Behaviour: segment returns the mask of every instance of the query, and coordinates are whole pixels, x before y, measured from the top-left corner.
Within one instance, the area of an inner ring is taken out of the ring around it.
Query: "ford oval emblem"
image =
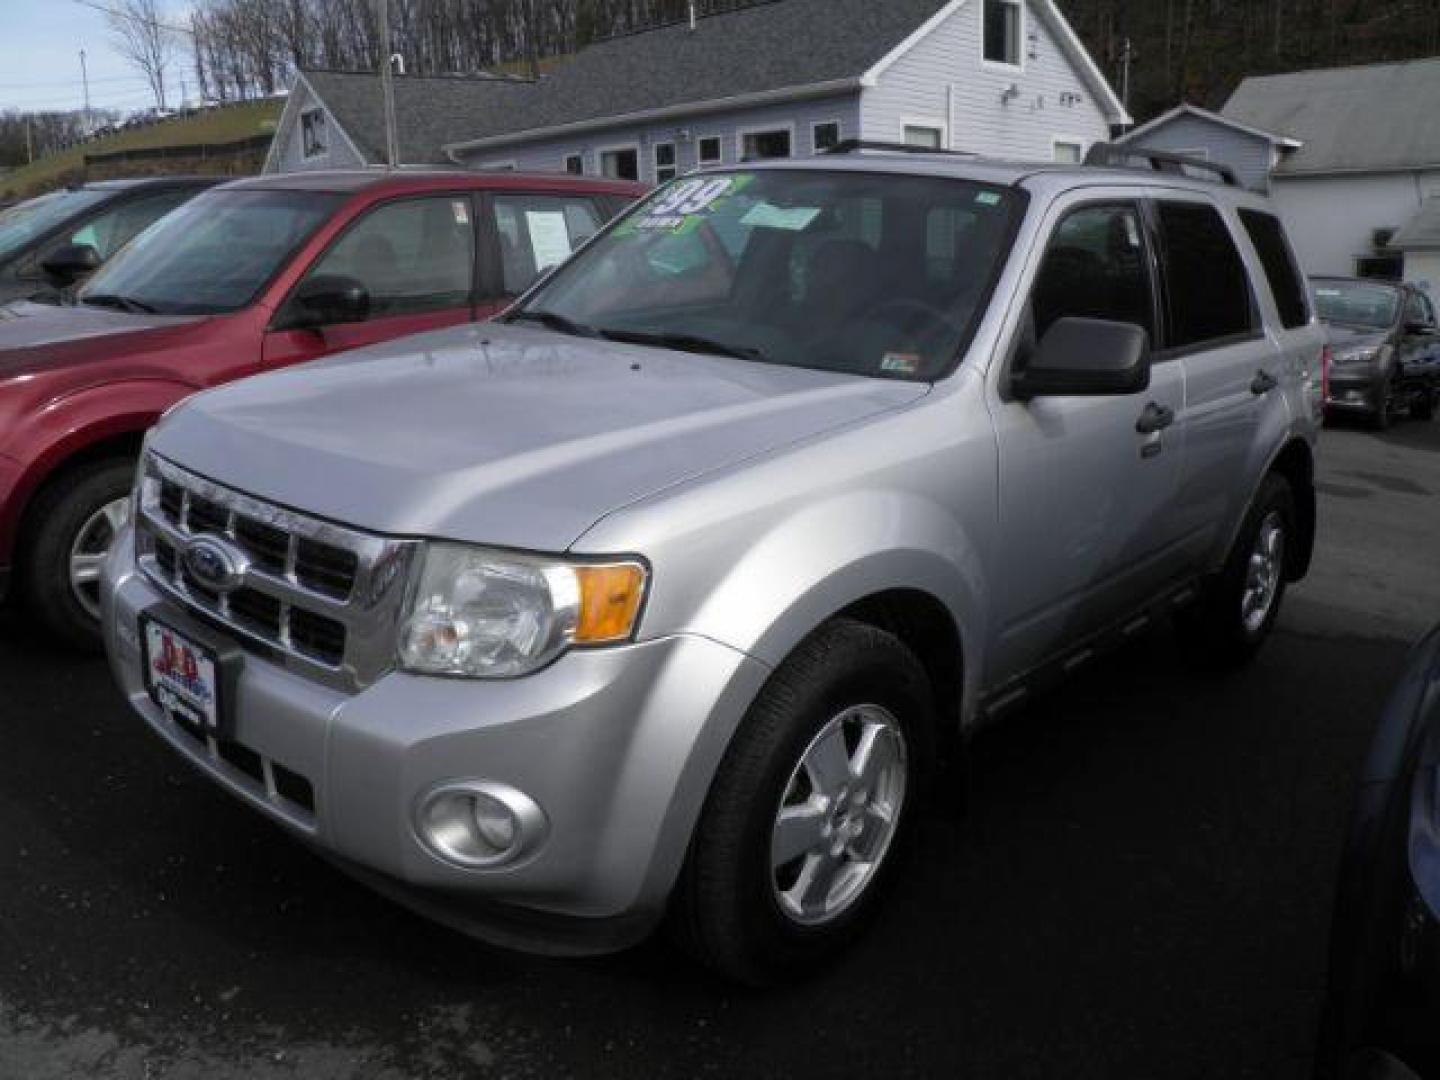
[[[191,541],[185,548],[183,554],[184,567],[196,584],[209,591],[220,593],[229,593],[241,584],[248,562],[245,557],[217,538],[206,536]]]

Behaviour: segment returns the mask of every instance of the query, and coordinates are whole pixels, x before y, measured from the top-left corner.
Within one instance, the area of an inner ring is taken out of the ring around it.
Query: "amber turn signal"
[[[580,587],[580,610],[573,638],[575,644],[603,644],[627,639],[633,632],[645,591],[646,569],[637,562],[575,566],[574,571]]]

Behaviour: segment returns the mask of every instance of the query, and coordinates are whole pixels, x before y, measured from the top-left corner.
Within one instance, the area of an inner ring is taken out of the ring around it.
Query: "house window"
[[[903,128],[903,140],[906,145],[938,150],[944,146],[944,131],[943,127],[927,124],[907,124]]]
[[[638,149],[634,147],[608,149],[600,153],[601,174],[606,177],[633,181],[640,180]]]
[[[983,54],[986,62],[1016,67],[1021,66],[1021,31],[1022,9],[1021,0],[985,0],[983,10]]]
[[[1084,148],[1082,143],[1075,141],[1056,139],[1053,145],[1053,160],[1060,163],[1077,164],[1083,162]]]
[[[698,159],[701,166],[721,164],[722,160],[722,139],[717,136],[700,138],[698,145]]]
[[[676,158],[676,148],[674,143],[655,143],[654,150],[655,176],[657,185],[674,179],[677,175]]]
[[[756,160],[792,157],[792,134],[788,128],[777,129],[750,131],[741,133],[741,157],[745,160]]]
[[[575,175],[584,175],[584,160],[582,154],[572,154],[565,157],[565,170],[568,174]]]
[[[327,151],[326,117],[323,109],[313,108],[301,113],[301,130],[302,156],[307,159],[325,155]]]
[[[1355,259],[1356,277],[1400,282],[1404,275],[1404,257],[1400,255],[1387,255],[1362,256]]]
[[[835,121],[817,123],[812,126],[812,148],[814,153],[819,154],[839,144],[840,140],[840,123]]]

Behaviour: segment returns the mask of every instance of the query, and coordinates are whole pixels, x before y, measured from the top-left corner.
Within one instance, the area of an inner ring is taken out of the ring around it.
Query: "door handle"
[[[1269,392],[1278,386],[1278,380],[1268,372],[1262,369],[1257,372],[1250,385],[1251,394],[1259,396]]]
[[[1135,424],[1136,431],[1141,434],[1148,435],[1159,432],[1172,425],[1176,417],[1172,408],[1153,402],[1148,403]]]

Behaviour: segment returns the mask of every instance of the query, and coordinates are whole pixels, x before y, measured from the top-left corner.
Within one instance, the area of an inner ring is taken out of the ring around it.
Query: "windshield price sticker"
[[[659,230],[678,231],[698,221],[700,216],[712,210],[719,201],[744,189],[754,178],[750,175],[724,175],[692,178],[680,182],[665,190],[646,206],[642,216],[634,220],[633,228],[637,230]]]

